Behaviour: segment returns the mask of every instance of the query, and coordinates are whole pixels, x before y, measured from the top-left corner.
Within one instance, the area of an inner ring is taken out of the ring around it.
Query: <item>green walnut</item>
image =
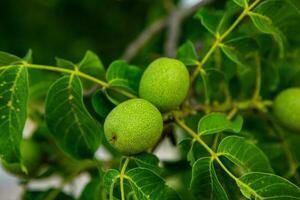
[[[26,139],[27,140],[22,140],[20,148],[21,153],[22,161],[27,170],[29,176],[36,174],[41,162],[41,157],[40,150],[38,146],[39,145],[34,142]],[[9,172],[17,175],[24,176],[27,175],[23,172],[19,163],[13,163],[11,164],[3,162],[3,167]]]
[[[139,95],[140,97],[149,101],[157,107],[163,112],[171,111],[177,108],[184,100],[188,92],[189,86],[190,84],[189,73],[186,67],[182,62],[175,59],[167,58],[159,58],[152,62],[147,68],[143,74],[140,82],[139,91]]]
[[[290,88],[283,91],[275,98],[274,105],[274,113],[279,122],[283,124],[282,125],[291,130],[300,132],[300,88]]]
[[[163,121],[162,116],[158,109],[148,101],[141,99],[131,99],[133,100],[128,100],[120,104],[111,111],[106,118],[104,124],[104,129],[105,135],[109,143],[114,147],[120,152],[124,154],[129,155],[136,154],[144,151],[154,146],[158,141],[160,139],[163,127]]]

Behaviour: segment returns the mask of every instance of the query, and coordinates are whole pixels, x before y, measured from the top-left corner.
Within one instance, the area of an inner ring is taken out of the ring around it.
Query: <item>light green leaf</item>
[[[29,49],[25,56],[24,55],[23,60],[27,62],[28,63],[32,63],[33,60],[32,55],[33,54],[32,49]]]
[[[74,70],[76,67],[76,65],[72,62],[68,60],[61,58],[56,57],[55,59],[56,61],[56,65],[59,67],[63,68],[70,69]]]
[[[251,199],[260,199],[285,200],[300,199],[300,188],[295,185],[287,180],[279,176],[272,174],[257,172],[251,172],[239,178],[238,184],[240,188],[242,193],[246,198]]]
[[[222,140],[218,147],[218,155],[224,156],[231,161],[237,165],[245,170],[245,172],[267,172],[272,173],[273,171],[268,159],[266,155],[257,147],[253,144],[244,139],[244,138],[236,136],[229,136]]]
[[[228,197],[223,187],[220,183],[216,174],[211,157],[205,157],[198,159],[194,164],[192,170],[192,172],[191,189],[194,195],[197,199],[201,199],[201,197],[207,199],[229,200],[228,199]]]
[[[48,93],[46,101],[46,122],[57,143],[63,150],[74,158],[78,159],[91,158],[100,144],[102,133],[102,129],[90,115],[86,109],[83,102],[82,89],[81,80],[72,74],[71,76],[65,76],[56,81],[51,87]]]
[[[239,4],[239,6],[244,8],[248,6],[248,4],[249,0],[233,0],[238,6]]]
[[[138,200],[156,200],[160,199],[169,200],[179,200],[180,198],[176,193],[175,191],[169,189],[165,184],[164,180],[160,177],[151,171],[147,169],[143,168],[135,168],[126,172],[126,176],[125,177],[128,181]],[[165,191],[167,190],[168,192]]]
[[[20,144],[21,142],[23,129],[27,118],[28,87],[28,73],[26,67],[14,66],[9,66],[9,67],[0,72],[0,158],[4,160],[9,163],[20,162]]]
[[[100,59],[95,53],[91,51],[87,51],[84,57],[78,64],[78,68],[83,72],[90,75],[102,80],[105,80],[105,70],[101,60]]]
[[[97,114],[104,118],[105,118],[114,107],[115,105],[108,99],[106,95],[102,90],[99,90],[93,95],[92,100],[92,104],[94,109]]]
[[[268,17],[258,13],[252,12],[250,12],[249,15],[253,23],[257,29],[263,33],[272,35],[274,39],[278,44],[280,51],[280,56],[283,57],[284,53],[285,40],[286,40],[284,36],[276,27],[272,25],[272,20]]]
[[[107,70],[106,74],[106,78],[108,82],[111,86],[124,88],[125,89],[132,93],[137,94],[138,92],[139,82],[143,73],[141,69],[135,66],[127,64],[126,62],[121,60],[117,60],[110,64],[109,68]]]
[[[12,54],[7,53],[2,51],[0,51],[0,66],[8,65],[13,64],[17,64],[22,62],[22,59]]]
[[[198,63],[198,58],[197,53],[195,49],[194,44],[189,40],[186,42],[178,48],[177,53],[177,58],[182,61],[185,65],[197,65]]]
[[[228,131],[236,133],[240,132],[241,128],[242,128],[243,120],[241,116],[237,116],[233,121],[228,120],[226,115],[222,113],[211,113],[201,118],[198,124],[198,134],[201,135],[205,135],[218,133],[224,131]]]

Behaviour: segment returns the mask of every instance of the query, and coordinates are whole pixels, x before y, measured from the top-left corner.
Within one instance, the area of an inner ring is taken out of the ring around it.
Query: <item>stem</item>
[[[110,84],[106,82],[89,75],[77,70],[68,69],[51,66],[34,64],[29,64],[25,63],[27,64],[21,64],[17,66],[20,66],[33,69],[45,70],[50,71],[59,72],[67,74],[71,74],[76,75],[83,78],[93,82],[99,85],[104,88],[109,88],[114,91],[119,93],[129,98],[136,98],[136,96],[126,91],[122,90],[118,88],[112,88]],[[0,71],[8,68],[12,66],[13,65],[8,65],[6,66],[2,66],[0,67]]]
[[[120,175],[120,186],[121,196],[121,200],[125,200],[124,184],[124,180],[125,172],[126,169],[130,159],[128,158],[127,157],[122,167]]]
[[[191,85],[192,85],[200,71],[200,70],[204,64],[205,64],[212,54],[219,46],[222,42],[238,25],[249,13],[260,1],[261,0],[257,0],[254,2],[249,6],[247,6],[239,16],[229,28],[221,35],[220,36],[218,32],[216,35],[216,38],[212,46],[206,54],[200,63],[202,64],[200,65],[198,65],[194,71],[191,77]]]
[[[261,82],[261,65],[260,60],[258,54],[255,55],[256,69],[256,84],[254,93],[252,98],[254,102],[260,98]]]

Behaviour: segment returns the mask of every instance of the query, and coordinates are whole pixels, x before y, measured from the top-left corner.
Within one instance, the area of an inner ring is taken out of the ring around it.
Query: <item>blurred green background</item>
[[[120,57],[128,43],[134,39],[148,23],[164,14],[164,10],[163,1],[159,0],[57,0],[4,0],[0,2],[0,22],[1,26],[0,37],[0,50],[12,53],[21,56],[30,48],[34,51],[34,63],[41,63],[54,64],[54,57],[56,56],[75,61],[79,60],[84,54],[87,49],[94,51],[100,56],[105,65],[109,64],[111,61]]]

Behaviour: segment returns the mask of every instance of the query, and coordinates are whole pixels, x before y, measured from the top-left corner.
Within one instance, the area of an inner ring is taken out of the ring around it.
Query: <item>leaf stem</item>
[[[82,72],[78,70],[76,70],[61,68],[53,66],[42,65],[36,64],[31,64],[25,63],[27,64],[18,64],[18,66],[20,66],[33,69],[45,70],[50,71],[59,72],[67,74],[71,74],[76,75],[85,79],[93,82],[99,85],[104,88],[109,88],[114,91],[119,93],[129,98],[137,98],[136,96],[124,90],[117,88],[111,87],[111,85],[110,84],[106,82],[96,78],[92,76]],[[9,65],[5,66],[1,66],[0,68],[0,71],[10,67],[13,65]]]
[[[125,200],[124,184],[124,178],[126,169],[128,165],[130,159],[127,157],[122,167],[120,174],[120,186],[121,196],[121,200]]]
[[[243,11],[239,16],[227,30],[221,35],[218,33],[216,34],[214,43],[213,44],[204,57],[200,62],[201,64],[197,66],[193,73],[191,77],[191,85],[192,85],[200,71],[200,70],[202,67],[208,60],[213,53],[219,46],[222,42],[238,25],[249,13],[260,1],[261,0],[256,0],[249,6],[245,7]]]
[[[258,55],[258,54],[255,55],[256,69],[256,83],[255,90],[253,95],[252,100],[255,101],[260,99],[261,81],[261,66],[260,59]]]

